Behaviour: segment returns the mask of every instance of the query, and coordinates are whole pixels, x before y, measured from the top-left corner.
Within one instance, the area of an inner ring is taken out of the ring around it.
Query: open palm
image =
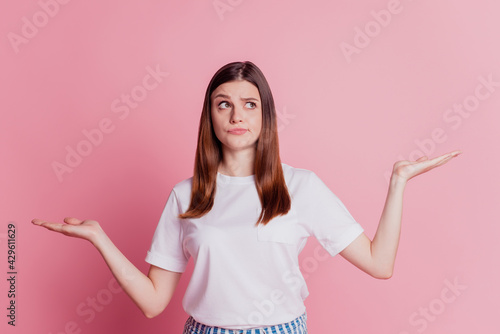
[[[393,169],[393,175],[394,175],[403,180],[407,181],[412,178],[433,169],[446,163],[453,158],[457,156],[463,152],[460,151],[454,151],[429,160],[427,156],[422,157],[414,161],[410,161],[404,160],[396,162]]]
[[[64,223],[59,223],[49,222],[38,219],[33,219],[32,223],[46,228],[52,231],[58,232],[68,236],[80,238],[93,242],[102,231],[102,230],[98,222],[93,220],[80,220],[76,218],[68,217],[64,219]]]

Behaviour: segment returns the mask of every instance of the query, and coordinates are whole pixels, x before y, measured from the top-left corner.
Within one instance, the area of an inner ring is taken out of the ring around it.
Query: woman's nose
[[[234,107],[232,112],[230,122],[233,123],[237,123],[242,121],[243,119],[242,115],[242,111],[240,107]]]

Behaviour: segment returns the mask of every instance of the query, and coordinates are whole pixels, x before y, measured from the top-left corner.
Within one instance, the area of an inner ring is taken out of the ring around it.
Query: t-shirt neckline
[[[230,176],[217,172],[217,180],[219,183],[226,184],[247,184],[254,183],[255,181],[255,176],[253,175],[241,177],[235,176]]]

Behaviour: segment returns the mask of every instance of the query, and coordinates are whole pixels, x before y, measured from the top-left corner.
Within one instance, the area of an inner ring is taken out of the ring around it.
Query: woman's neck
[[[218,171],[219,173],[230,176],[242,177],[249,176],[254,174],[255,149],[248,149],[250,150],[233,151],[223,150],[223,158],[219,166]]]

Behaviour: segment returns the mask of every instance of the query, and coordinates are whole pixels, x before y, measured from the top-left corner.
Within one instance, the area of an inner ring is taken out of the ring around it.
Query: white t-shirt
[[[309,236],[314,236],[330,255],[335,256],[362,233],[363,229],[353,218],[342,203],[313,172],[282,164],[285,179],[292,201],[291,210],[287,215],[274,218],[265,226],[254,226],[262,209],[253,177],[233,177],[221,174],[217,174],[217,187],[213,208],[205,216],[195,219],[179,219],[178,215],[187,211],[190,201],[192,178],[183,181],[174,186],[162,214],[146,258],[148,263],[170,271],[183,272],[191,256],[194,261],[194,269],[183,300],[183,306],[186,312],[196,320],[207,325],[233,329],[243,329],[274,325],[291,321],[305,312],[304,300],[308,294],[306,283],[299,269],[298,257]]]

